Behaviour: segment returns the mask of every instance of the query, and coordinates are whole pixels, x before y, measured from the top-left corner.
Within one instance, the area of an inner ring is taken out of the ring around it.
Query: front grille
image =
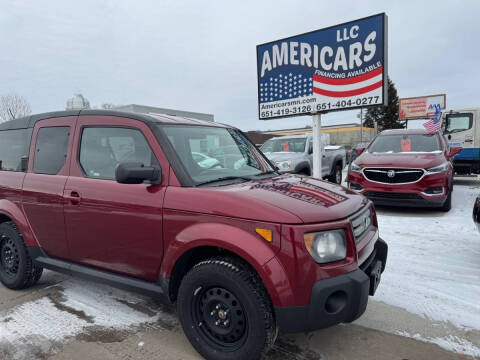
[[[358,213],[351,217],[350,220],[355,240],[357,244],[363,236],[369,229],[372,224],[372,214],[371,205],[368,205]]]
[[[391,199],[408,200],[423,199],[420,195],[412,193],[406,193],[384,192],[377,192],[369,191],[363,194],[369,198],[374,198]]]
[[[364,176],[371,181],[382,183],[391,184],[412,183],[417,181],[421,179],[425,172],[421,169],[412,169],[390,168],[365,168],[363,171]]]

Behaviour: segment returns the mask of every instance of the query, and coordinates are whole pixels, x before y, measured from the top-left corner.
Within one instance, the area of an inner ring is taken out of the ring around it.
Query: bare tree
[[[17,94],[12,93],[6,95],[0,96],[0,123],[3,122],[23,117],[31,114],[31,109],[30,105],[25,98]]]

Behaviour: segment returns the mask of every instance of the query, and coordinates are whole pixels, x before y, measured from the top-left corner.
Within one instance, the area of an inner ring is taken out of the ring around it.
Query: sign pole
[[[322,114],[318,113],[313,115],[312,119],[313,139],[313,177],[317,178],[322,179],[321,173],[322,165],[322,149],[321,126],[321,115]]]

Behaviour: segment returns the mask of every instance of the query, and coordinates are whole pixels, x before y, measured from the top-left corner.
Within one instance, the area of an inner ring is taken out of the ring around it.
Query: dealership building
[[[321,130],[323,134],[328,134],[330,145],[335,145],[354,146],[361,142],[369,142],[375,135],[374,129],[369,127],[362,127],[357,123],[351,123],[349,124],[322,126]],[[300,135],[312,134],[312,127],[305,127],[303,128],[299,128],[279,130],[271,130],[260,132],[265,136],[272,137]]]

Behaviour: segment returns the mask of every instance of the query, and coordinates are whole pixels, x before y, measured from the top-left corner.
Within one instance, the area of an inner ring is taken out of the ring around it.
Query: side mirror
[[[118,183],[127,184],[140,184],[145,181],[149,181],[153,184],[160,184],[161,180],[161,168],[153,166],[147,167],[141,163],[133,162],[127,163],[120,163],[117,167],[115,173],[115,178]]]
[[[364,152],[365,148],[366,147],[358,147],[354,149],[356,150],[354,151],[358,154],[356,155],[360,155]]]
[[[449,148],[451,149],[450,150],[447,156],[449,157],[447,158],[452,158],[456,155],[461,152],[463,148],[461,147],[453,146]]]

